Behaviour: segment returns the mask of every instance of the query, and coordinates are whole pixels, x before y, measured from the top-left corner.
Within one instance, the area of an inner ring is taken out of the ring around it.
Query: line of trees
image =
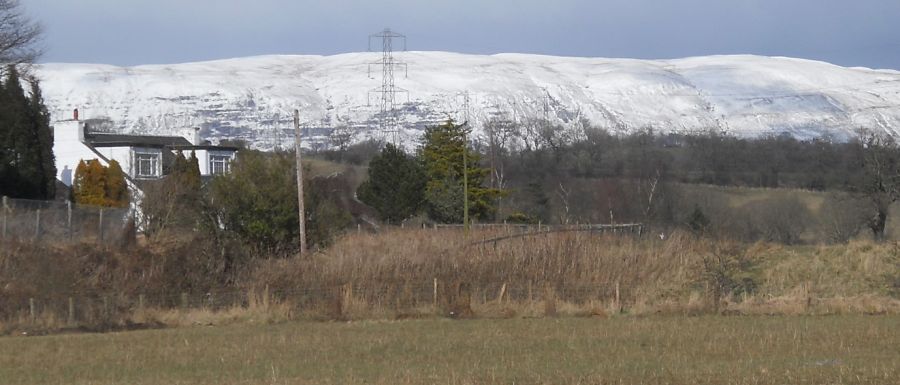
[[[470,202],[472,218],[482,221],[569,223],[643,222],[668,227],[675,226],[720,231],[729,236],[748,240],[763,239],[788,243],[798,242],[816,220],[823,240],[844,242],[865,228],[877,239],[883,239],[891,204],[900,199],[900,146],[888,135],[860,129],[856,137],[842,142],[829,137],[802,140],[786,135],[752,138],[737,137],[712,131],[689,134],[659,134],[650,128],[621,136],[583,122],[573,130],[546,124],[519,124],[497,120],[486,123],[481,136],[465,145],[461,133],[452,133],[453,124],[427,128],[418,151],[411,155],[389,145],[370,160],[368,180],[357,190],[360,200],[378,210],[384,222],[397,223],[424,211],[433,222],[462,223],[461,152],[464,147],[469,149]],[[824,192],[826,206],[817,212],[815,220],[807,204],[798,195],[772,194],[771,200],[738,207],[712,196],[698,197],[698,190],[687,187],[695,184],[737,187],[786,188]],[[352,160],[371,150],[371,142],[348,147],[343,157]]]

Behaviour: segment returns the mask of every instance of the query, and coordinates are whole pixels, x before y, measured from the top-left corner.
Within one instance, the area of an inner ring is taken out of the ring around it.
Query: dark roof
[[[237,151],[241,149],[235,146],[219,145],[203,144],[205,145],[193,145],[183,146],[179,145],[175,146],[169,146],[174,150],[181,150],[185,151],[196,150],[210,150]]]
[[[98,147],[118,147],[122,146],[139,147],[174,147],[181,146],[190,147],[191,143],[183,137],[179,136],[150,136],[134,135],[112,134],[91,134],[86,136],[85,140],[93,146]]]

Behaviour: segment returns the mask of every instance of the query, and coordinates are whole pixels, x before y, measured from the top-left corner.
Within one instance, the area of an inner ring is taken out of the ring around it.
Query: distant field
[[[538,383],[587,384],[897,384],[900,377],[900,316],[822,316],[818,317],[693,317],[514,319],[457,321],[441,319],[340,323],[297,322],[272,325],[244,325],[127,332],[122,333],[0,338],[0,384],[19,384],[433,384]]]
[[[827,203],[828,192],[786,188],[760,188],[721,186],[694,184],[677,184],[683,193],[690,196],[699,197],[701,201],[716,201],[732,210],[748,204],[795,198],[808,209],[814,220],[821,220],[822,216],[832,209]],[[900,240],[900,204],[895,203],[891,205],[886,228],[887,239]],[[803,237],[804,242],[813,243],[822,243],[821,235],[815,233],[818,229],[809,225]],[[864,225],[856,239],[872,239],[868,229]],[[734,215],[729,210],[726,214]]]

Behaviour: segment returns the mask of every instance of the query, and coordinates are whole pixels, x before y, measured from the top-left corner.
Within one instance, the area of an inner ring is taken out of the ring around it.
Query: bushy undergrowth
[[[77,325],[82,327],[125,326],[135,323],[182,325],[193,319],[352,319],[448,316],[453,318],[674,313],[687,314],[715,312],[749,314],[900,313],[900,245],[862,242],[831,246],[787,246],[765,243],[748,244],[703,238],[687,233],[675,233],[665,239],[575,232],[540,233],[508,238],[505,230],[474,232],[467,236],[459,230],[395,230],[374,234],[347,234],[327,249],[306,258],[266,259],[257,258],[229,268],[222,258],[227,252],[189,238],[166,245],[124,251],[83,246],[60,248],[10,243],[0,253],[0,321],[8,332],[24,324],[51,329],[66,327],[66,298],[90,299],[94,305],[79,303]],[[39,300],[38,319],[28,319],[29,299]]]

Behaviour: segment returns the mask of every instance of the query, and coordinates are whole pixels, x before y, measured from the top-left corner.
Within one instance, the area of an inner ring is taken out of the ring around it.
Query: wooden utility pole
[[[468,182],[467,159],[467,133],[465,130],[463,133],[463,173],[464,181],[463,179],[464,197],[464,211],[463,222],[464,232],[467,237],[469,229],[469,225],[468,188]]]
[[[299,224],[300,252],[300,257],[305,257],[307,247],[306,243],[305,218],[303,183],[303,169],[301,159],[301,133],[299,123],[299,111],[295,109],[294,114],[295,142],[296,165],[297,173]]]
[[[465,120],[461,127],[463,130],[463,167],[464,209],[463,224],[465,236],[468,236],[469,228],[469,213],[468,190],[468,170],[467,159],[468,141],[467,141],[469,114],[469,94],[466,90],[464,103],[465,107]]]

